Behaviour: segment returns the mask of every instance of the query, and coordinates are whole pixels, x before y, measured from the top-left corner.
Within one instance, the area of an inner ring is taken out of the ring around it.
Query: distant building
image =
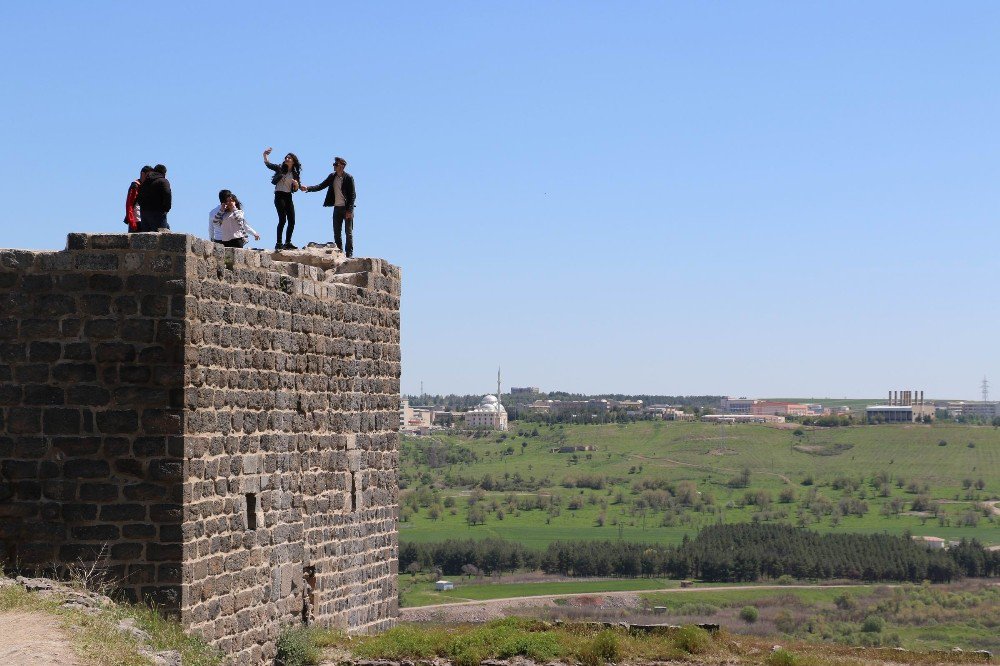
[[[433,407],[425,406],[410,406],[409,401],[405,399],[400,401],[400,430],[404,432],[419,432],[428,428],[433,425],[435,418],[435,411]]]
[[[540,389],[537,387],[532,387],[511,387],[510,392],[512,395],[525,394],[532,395],[536,395],[540,394]]]
[[[913,407],[909,405],[872,405],[866,407],[866,419],[869,423],[874,422],[884,422],[888,423],[897,422],[914,422],[914,416]]]
[[[922,417],[933,418],[935,409],[933,404],[924,402],[923,391],[889,391],[887,404],[870,405],[866,407],[866,419],[867,423],[878,422],[892,423],[897,422],[913,422]]]
[[[408,419],[412,417],[412,410],[409,405],[409,401],[405,399],[401,399],[400,403],[399,426],[400,429],[404,429]]]
[[[435,582],[435,591],[446,591],[454,589],[454,585],[452,582],[445,580],[439,580]]]
[[[779,401],[771,401],[757,400],[751,407],[750,413],[754,415],[796,416],[805,416],[810,414],[809,406],[805,404]]]
[[[754,399],[749,399],[745,397],[739,398],[726,397],[721,400],[721,408],[724,414],[750,414],[753,405],[758,401]]]
[[[683,411],[682,409],[675,408],[669,405],[649,405],[642,410],[644,415],[654,419],[659,418],[665,420],[694,420],[694,415]]]
[[[467,427],[476,428],[486,428],[504,431],[508,430],[508,417],[505,409],[495,395],[487,395],[482,398],[480,405],[464,414]]]
[[[940,550],[945,549],[948,543],[945,539],[939,537],[929,536],[912,536],[913,540],[924,545],[929,549],[934,550]]]
[[[701,417],[702,422],[721,423],[758,423],[762,424],[773,423],[784,423],[786,420],[784,416],[769,414],[718,414],[714,415],[705,415]]]
[[[946,408],[950,417],[955,418],[963,417],[968,418],[977,418],[989,421],[1000,415],[1000,403],[991,401],[987,402],[979,401],[956,401],[947,403]]]
[[[434,411],[433,424],[445,427],[451,427],[456,419],[456,416],[461,416],[458,413],[449,411]]]
[[[611,408],[611,403],[605,399],[593,399],[589,400],[537,400],[526,407],[536,413],[557,415],[566,414],[606,414]]]

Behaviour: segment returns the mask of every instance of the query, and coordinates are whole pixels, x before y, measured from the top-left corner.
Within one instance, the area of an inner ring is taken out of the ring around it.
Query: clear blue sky
[[[334,155],[344,155],[357,182],[356,254],[385,257],[403,268],[403,392],[486,392],[502,362],[506,384],[585,392],[726,393],[756,396],[881,396],[889,389],[924,389],[930,396],[975,398],[984,373],[1000,384],[1000,308],[996,308],[1000,97],[1000,5],[995,3],[881,2],[529,2],[425,3],[9,3],[4,7],[2,85],[4,247],[61,248],[69,231],[122,231],[124,190],[143,163],[166,163],[174,191],[173,230],[202,235],[218,188],[237,191],[266,247],[274,242],[275,212],[261,150],[299,153],[308,185],[326,176]],[[329,217],[318,194],[296,195],[298,242],[332,239]]]

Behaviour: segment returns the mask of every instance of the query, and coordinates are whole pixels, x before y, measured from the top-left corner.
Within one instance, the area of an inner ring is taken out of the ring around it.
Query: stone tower
[[[399,332],[400,273],[383,259],[347,259],[331,251],[293,253],[282,262],[257,251],[227,248],[181,234],[71,235],[63,252],[0,251],[0,556],[8,568],[56,569],[69,563],[98,561],[126,597],[155,602],[242,664],[273,658],[276,638],[284,625],[307,620],[359,633],[388,628],[397,615],[398,414],[400,363]]]

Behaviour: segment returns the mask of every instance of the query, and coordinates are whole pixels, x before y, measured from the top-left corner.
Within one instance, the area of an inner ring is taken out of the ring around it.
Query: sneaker
[[[283,245],[283,249],[288,250],[293,250],[298,249],[297,247],[289,242],[287,242]]]

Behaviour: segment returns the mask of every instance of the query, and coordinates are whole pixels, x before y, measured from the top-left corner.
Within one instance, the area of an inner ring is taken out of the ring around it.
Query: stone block
[[[65,477],[69,479],[84,478],[106,478],[110,473],[110,466],[108,462],[104,460],[80,459],[70,459],[65,462],[63,466],[63,470]]]
[[[28,385],[23,387],[23,404],[30,405],[45,405],[49,406],[65,404],[65,391],[59,387],[47,385]]]
[[[90,253],[88,254],[79,254],[75,256],[75,268],[85,270],[112,271],[118,270],[119,266],[119,257],[117,254],[105,253]]]
[[[138,429],[139,415],[137,411],[133,410],[108,410],[102,411],[96,413],[96,423],[97,427],[100,432],[109,434],[132,433]]]

